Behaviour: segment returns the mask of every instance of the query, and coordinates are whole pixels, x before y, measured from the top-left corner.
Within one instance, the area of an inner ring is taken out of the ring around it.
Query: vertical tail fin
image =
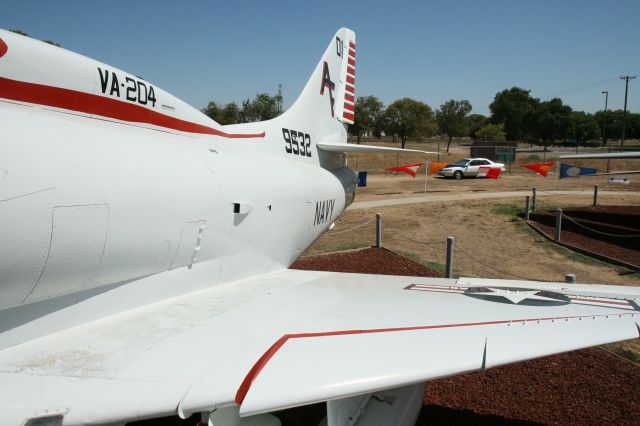
[[[345,124],[353,124],[354,120],[355,86],[355,34],[351,29],[341,28],[336,33],[297,100],[285,114],[294,115],[296,119],[318,126],[332,120],[336,120]]]

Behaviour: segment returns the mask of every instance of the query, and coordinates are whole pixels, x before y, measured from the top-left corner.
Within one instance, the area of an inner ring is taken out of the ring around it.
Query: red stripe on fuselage
[[[169,116],[143,107],[118,100],[74,90],[8,79],[0,76],[0,98],[48,106],[135,123],[144,123],[179,131],[192,133],[207,134],[228,138],[263,138],[266,133],[252,134],[231,134],[206,126]]]

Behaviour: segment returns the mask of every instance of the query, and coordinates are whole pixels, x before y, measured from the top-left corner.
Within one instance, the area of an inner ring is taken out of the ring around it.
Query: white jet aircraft
[[[346,152],[395,151],[346,144],[346,126],[354,121],[355,34],[345,27],[336,33],[295,104],[278,118],[263,122],[222,126],[148,81],[81,55],[0,29],[0,420],[7,425],[121,424],[138,419],[204,413],[210,425],[278,425],[273,411],[327,401],[327,425],[413,424],[420,408],[425,381],[575,349],[638,337],[640,292],[637,288],[463,278],[435,279],[289,270],[288,266],[335,221],[354,198],[356,179],[346,163]]]

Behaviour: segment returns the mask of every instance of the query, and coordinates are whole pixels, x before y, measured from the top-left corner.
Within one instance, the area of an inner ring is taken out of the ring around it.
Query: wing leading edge
[[[609,286],[568,285],[494,280],[454,280],[286,270],[213,288],[91,323],[0,351],[0,416],[11,424],[44,415],[64,415],[64,425],[124,421],[179,413],[183,416],[237,403],[243,416],[385,389],[613,341],[638,337],[640,289]]]

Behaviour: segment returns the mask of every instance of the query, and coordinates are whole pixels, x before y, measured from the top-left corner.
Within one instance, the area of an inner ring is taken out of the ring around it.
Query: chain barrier
[[[446,244],[446,241],[425,241],[417,240],[411,237],[406,235],[396,228],[390,227],[386,227],[396,232],[399,236],[409,241],[420,244],[425,245],[431,245]]]
[[[562,216],[566,218],[575,224],[583,228],[598,234],[600,234],[613,237],[622,238],[639,238],[640,234],[638,235],[621,235],[608,233],[596,230],[586,226],[578,222],[563,212]]]
[[[458,241],[456,241],[454,250],[458,250],[475,262],[480,264],[486,268],[490,269],[498,273],[509,276],[513,278],[530,281],[556,282],[558,281],[553,280],[533,279],[533,278],[516,275],[503,270],[501,270],[492,266],[472,255],[467,251],[463,249]],[[422,241],[414,239],[404,234],[397,229],[391,228],[399,234],[402,237],[410,241],[421,244],[426,245],[430,245],[445,244],[446,246],[446,241]],[[444,226],[444,229],[451,234]]]
[[[499,269],[474,256],[462,248],[458,240],[454,248],[458,250],[472,260],[488,269],[493,270],[493,271],[513,278],[530,281],[553,282],[558,282],[553,280],[533,279],[529,277],[521,276]],[[446,241],[425,241],[419,240],[405,234],[398,229],[393,227],[388,227],[385,229],[391,229],[400,237],[411,242],[424,245],[435,245],[446,244]],[[329,231],[327,235],[336,235],[353,231],[374,222],[373,218],[349,229],[338,231]],[[446,226],[443,226],[446,232],[451,233]],[[570,221],[572,219],[567,216]]]
[[[462,248],[458,241],[456,244],[454,250],[458,250],[464,254],[469,258],[487,268],[499,273],[515,278],[523,280],[531,281],[550,282],[558,282],[553,280],[533,279],[533,278],[516,275],[500,269],[496,268],[477,258]]]
[[[329,235],[336,235],[353,231],[371,223],[375,220],[373,219],[366,221],[363,223],[352,228],[346,230],[336,231],[330,231],[326,233]]]

